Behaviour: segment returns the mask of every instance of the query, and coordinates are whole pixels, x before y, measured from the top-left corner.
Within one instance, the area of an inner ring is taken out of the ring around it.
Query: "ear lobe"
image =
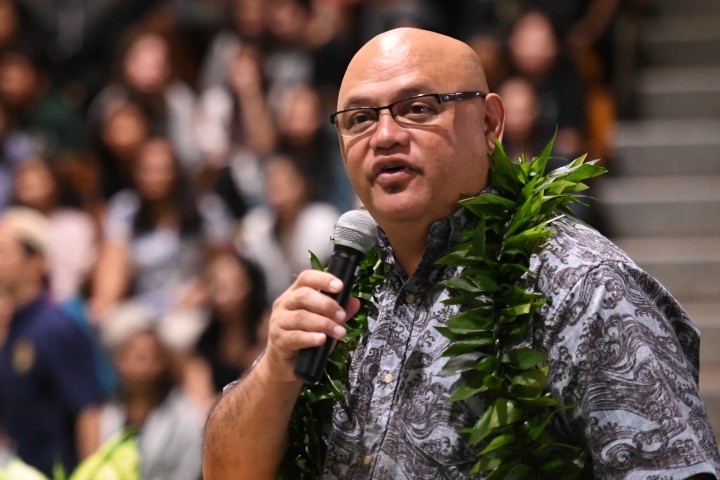
[[[489,93],[485,98],[486,105],[485,110],[485,129],[484,134],[489,154],[493,152],[495,147],[495,139],[502,141],[503,134],[506,115],[504,104],[500,96],[494,93]]]

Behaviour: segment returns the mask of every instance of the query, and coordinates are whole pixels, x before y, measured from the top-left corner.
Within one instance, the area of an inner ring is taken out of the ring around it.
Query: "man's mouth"
[[[396,177],[400,175],[412,173],[416,171],[411,165],[404,161],[395,160],[397,161],[385,161],[375,166],[374,173],[376,179],[383,178],[388,178],[388,179]]]
[[[381,175],[382,174],[391,174],[402,171],[408,169],[406,165],[402,164],[387,164],[389,165],[384,165],[380,170]]]

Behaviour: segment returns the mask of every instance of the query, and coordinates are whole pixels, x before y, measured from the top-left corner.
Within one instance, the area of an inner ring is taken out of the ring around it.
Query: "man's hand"
[[[359,300],[351,298],[348,303],[347,310],[343,310],[337,302],[324,293],[339,293],[342,289],[342,282],[329,273],[315,270],[306,270],[300,274],[292,286],[274,302],[269,324],[267,349],[260,364],[265,363],[269,370],[282,382],[298,381],[293,372],[295,358],[300,350],[323,345],[328,335],[339,340],[347,333],[343,325],[359,308]]]

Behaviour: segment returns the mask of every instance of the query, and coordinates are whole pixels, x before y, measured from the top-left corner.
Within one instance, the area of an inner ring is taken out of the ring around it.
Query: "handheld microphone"
[[[341,292],[334,294],[326,293],[344,309],[350,296],[354,283],[358,267],[368,251],[375,245],[377,226],[374,220],[366,210],[352,210],[342,215],[338,220],[334,229],[334,250],[328,264],[327,271],[343,281],[343,288]],[[294,372],[296,376],[305,382],[314,384],[319,382],[326,365],[329,355],[335,344],[335,339],[329,336],[324,345],[301,350],[295,359]]]

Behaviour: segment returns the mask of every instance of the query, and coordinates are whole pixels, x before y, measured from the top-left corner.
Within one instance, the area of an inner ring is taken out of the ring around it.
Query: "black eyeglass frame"
[[[381,110],[387,109],[394,119],[396,115],[392,110],[396,105],[414,99],[426,97],[433,97],[437,100],[439,104],[451,102],[467,100],[479,97],[484,98],[490,93],[474,91],[466,91],[460,92],[439,94],[435,93],[421,94],[398,100],[383,106],[370,107],[370,106],[356,107],[338,111],[329,116],[331,124],[337,125],[337,116],[347,112],[362,110],[369,110],[374,111],[379,120]]]

